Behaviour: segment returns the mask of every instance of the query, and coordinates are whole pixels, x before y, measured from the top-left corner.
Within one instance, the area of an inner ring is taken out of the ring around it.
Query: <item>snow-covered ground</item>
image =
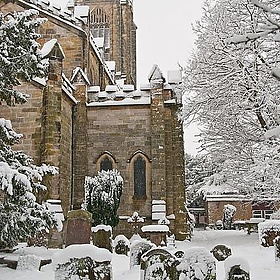
[[[275,280],[279,279],[280,271],[280,264],[275,264],[274,251],[273,247],[265,248],[260,246],[257,233],[252,233],[251,235],[247,235],[245,231],[236,231],[232,230],[228,231],[208,230],[209,231],[200,230],[196,230],[192,241],[176,242],[177,250],[185,250],[191,247],[204,247],[210,251],[216,244],[224,244],[229,246],[232,250],[233,256],[245,258],[249,262],[251,274],[251,280],[262,280],[266,279],[271,280]],[[25,271],[13,270],[0,265],[0,279],[19,280],[53,280],[54,278],[53,266],[51,264],[45,266],[39,271]],[[129,266],[129,258],[126,256],[113,254],[113,272],[114,280],[135,280],[139,279],[139,266],[135,266],[130,271]],[[217,280],[224,280],[224,262],[219,262],[217,265]],[[55,253],[56,250],[50,251],[46,252],[42,254],[50,254]]]

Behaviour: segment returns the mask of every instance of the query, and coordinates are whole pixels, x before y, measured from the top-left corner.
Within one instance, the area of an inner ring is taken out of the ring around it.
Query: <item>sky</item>
[[[178,62],[182,66],[186,65],[187,60],[194,48],[194,44],[195,36],[192,31],[192,25],[202,17],[202,5],[205,0],[133,0],[134,21],[137,26],[137,79],[138,89],[141,84],[146,84],[148,81],[148,76],[154,64],[158,65],[167,79],[167,70],[179,70]],[[193,125],[185,130],[185,151],[191,154],[196,154],[197,141],[194,135],[199,133],[197,126]],[[51,0],[52,3],[63,6],[69,1],[67,0]]]

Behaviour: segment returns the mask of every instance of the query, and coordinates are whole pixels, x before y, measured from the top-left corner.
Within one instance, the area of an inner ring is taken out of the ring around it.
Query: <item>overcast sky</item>
[[[138,84],[147,83],[147,77],[154,64],[158,64],[165,76],[168,70],[174,70],[178,69],[178,62],[183,66],[188,58],[193,47],[194,37],[192,30],[191,24],[200,19],[202,14],[202,4],[205,0],[133,0],[134,10],[134,20],[137,26],[137,46]]]

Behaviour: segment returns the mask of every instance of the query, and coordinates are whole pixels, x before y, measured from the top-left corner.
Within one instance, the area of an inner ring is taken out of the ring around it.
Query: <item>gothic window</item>
[[[108,156],[107,156],[103,158],[100,164],[100,171],[102,170],[106,171],[114,169],[112,167],[112,162],[109,158]]]
[[[104,39],[104,46],[105,50],[110,48],[110,32],[109,19],[108,17],[102,8],[97,8],[93,10],[91,14],[91,19],[92,33],[94,38],[101,37],[105,38]]]
[[[96,162],[96,170],[99,171],[103,170],[106,171],[116,169],[116,161],[112,154],[108,152],[104,152],[101,156],[100,155]]]
[[[137,197],[145,197],[146,195],[146,162],[144,158],[139,155],[135,160],[134,163],[134,196]]]

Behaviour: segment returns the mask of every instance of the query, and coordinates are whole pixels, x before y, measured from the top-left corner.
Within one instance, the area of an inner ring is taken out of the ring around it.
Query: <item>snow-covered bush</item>
[[[92,222],[94,226],[101,224],[108,225],[113,227],[117,225],[119,221],[118,217],[117,212],[120,202],[122,192],[123,184],[123,179],[120,175],[118,171],[114,170],[110,170],[106,171],[102,170],[103,171],[98,172],[98,175],[94,177],[85,177],[85,198],[84,203],[82,207],[91,213],[93,218]]]
[[[224,205],[223,214],[223,228],[227,230],[231,229],[232,221],[233,217],[236,212],[236,207],[230,204],[226,204],[228,205]]]
[[[279,236],[280,236],[280,220],[268,220],[264,222],[258,224],[258,229],[259,239],[262,246],[266,247],[273,246],[273,242],[276,237]]]
[[[213,257],[206,249],[199,247],[194,247],[187,250],[181,262],[177,267],[180,274],[179,280],[216,280],[216,268],[215,261]]]

